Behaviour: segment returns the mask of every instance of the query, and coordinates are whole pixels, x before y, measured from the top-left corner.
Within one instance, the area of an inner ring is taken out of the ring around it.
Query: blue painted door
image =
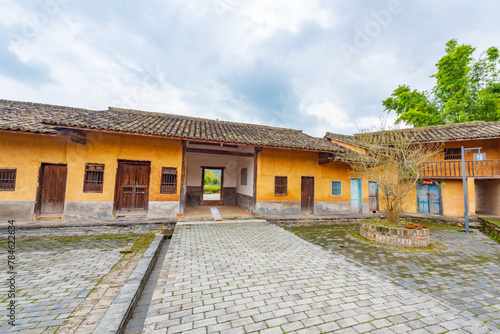
[[[358,213],[362,212],[362,198],[361,183],[361,179],[358,179],[355,178],[351,179],[351,211],[354,212]]]
[[[430,185],[419,184],[418,187],[417,192],[418,212],[424,214],[430,214],[441,215],[441,193],[439,185],[434,183]]]

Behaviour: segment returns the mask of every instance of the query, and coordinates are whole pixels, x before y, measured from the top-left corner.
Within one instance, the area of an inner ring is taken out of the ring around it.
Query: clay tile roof
[[[4,100],[0,100],[0,129],[19,131],[43,133],[57,133],[56,127],[73,127],[172,137],[185,139],[215,141],[215,142],[300,149],[344,153],[346,149],[323,138],[312,137],[297,130],[252,124],[221,121],[170,114],[115,108],[111,107],[107,110],[93,110],[35,103]]]
[[[476,121],[471,122],[414,128],[392,130],[369,133],[374,136],[379,136],[383,134],[398,133],[402,133],[409,136],[416,142],[441,142],[463,140],[495,138],[500,138],[500,121],[495,122]],[[346,142],[351,144],[355,144],[356,138],[359,134],[352,136],[341,135],[329,132],[327,132],[325,137],[335,139]]]

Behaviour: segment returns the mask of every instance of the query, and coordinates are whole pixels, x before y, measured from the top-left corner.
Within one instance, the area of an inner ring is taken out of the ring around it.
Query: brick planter
[[[364,237],[385,244],[406,247],[424,247],[429,245],[429,228],[418,228],[412,229],[388,227],[366,223],[361,223],[360,230],[360,234]]]

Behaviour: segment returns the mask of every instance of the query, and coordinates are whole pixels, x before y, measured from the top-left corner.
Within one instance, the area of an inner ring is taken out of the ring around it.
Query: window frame
[[[274,179],[274,195],[277,196],[287,196],[288,194],[288,176],[275,176]],[[284,185],[278,184],[277,185],[277,181],[278,179],[283,180],[285,180]],[[284,187],[284,192],[279,192],[276,190],[279,190],[278,187]]]
[[[101,163],[86,163],[85,166],[83,185],[83,192],[86,193],[103,193],[104,183],[104,176],[105,164]],[[96,184],[95,181],[91,181],[89,177],[89,176],[91,172],[96,172],[101,174],[101,179],[99,184],[99,179]],[[100,170],[97,169],[93,170],[88,167],[96,167],[99,166],[103,168]],[[97,184],[99,187],[94,186]]]
[[[178,175],[177,168],[175,167],[162,167],[161,171],[160,186],[160,193],[163,194],[176,194],[177,192]],[[173,181],[173,185],[169,185],[169,183],[167,179],[166,175],[172,175],[174,176]]]
[[[337,197],[341,197],[342,195],[342,181],[331,180],[331,186],[330,188],[331,192],[331,196]],[[338,194],[334,194],[333,191],[333,186],[334,182],[338,184],[339,186],[340,193]]]
[[[462,158],[461,152],[461,148],[444,148],[443,155],[444,153],[444,160],[461,160]]]
[[[248,168],[246,167],[242,168],[241,167],[240,176],[240,185],[245,186],[249,185],[248,184]]]
[[[0,191],[15,191],[17,180],[17,169],[15,168],[0,168],[0,177],[3,173],[7,173],[5,179],[0,179]],[[8,177],[10,172],[12,177],[8,178],[7,179],[7,175]]]

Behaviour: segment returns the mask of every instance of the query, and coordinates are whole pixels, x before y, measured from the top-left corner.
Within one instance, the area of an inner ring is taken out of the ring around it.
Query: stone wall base
[[[301,202],[292,202],[270,201],[268,202],[256,202],[256,212],[260,215],[301,215]]]

